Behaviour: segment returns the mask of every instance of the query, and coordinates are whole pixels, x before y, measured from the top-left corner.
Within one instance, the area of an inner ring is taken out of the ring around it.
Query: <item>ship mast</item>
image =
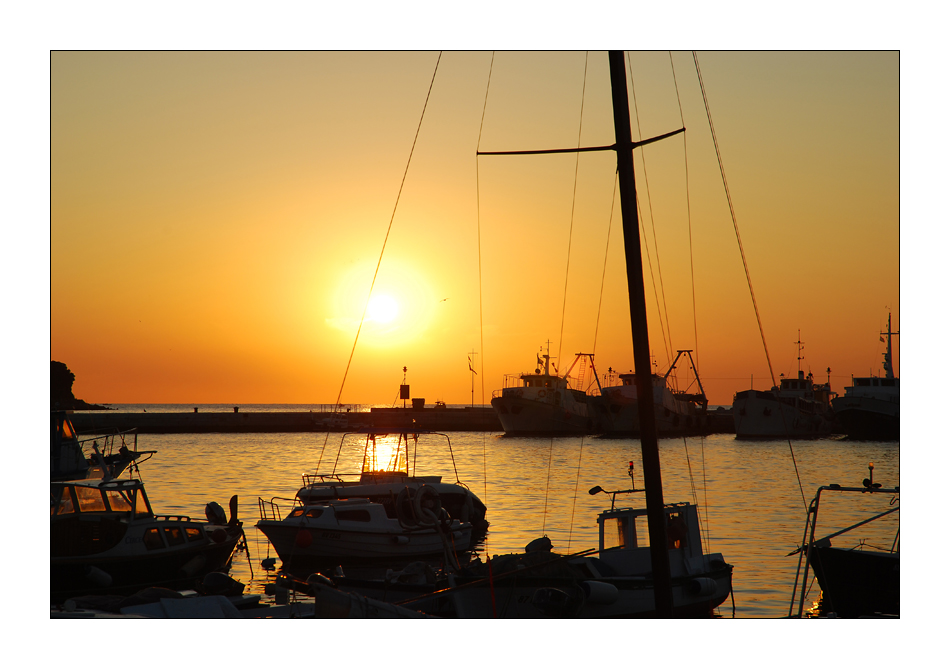
[[[885,359],[884,366],[886,374],[885,378],[891,379],[895,378],[894,376],[892,358],[892,335],[899,335],[899,332],[891,332],[891,315],[889,312],[887,332],[882,332],[881,335],[887,335]]]
[[[633,147],[626,82],[626,71],[623,51],[610,51],[609,57],[623,232],[631,323],[633,339],[642,459],[652,566],[654,581],[654,594],[657,617],[672,618],[672,590],[661,474],[655,418],[643,272],[637,211],[633,158]]]

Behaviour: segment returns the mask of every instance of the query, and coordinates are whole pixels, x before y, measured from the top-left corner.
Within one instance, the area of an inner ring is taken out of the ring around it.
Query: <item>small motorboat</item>
[[[63,601],[74,596],[100,594],[130,594],[147,587],[154,586],[176,589],[191,588],[210,572],[228,570],[235,548],[244,536],[241,522],[237,517],[237,495],[230,499],[230,520],[215,501],[206,506],[207,523],[178,515],[156,515],[151,508],[143,483],[139,479],[117,480],[106,477],[99,480],[91,479],[51,482],[51,601]]]
[[[337,500],[358,498],[385,505],[387,517],[396,518],[396,497],[406,490],[415,495],[423,485],[438,495],[439,505],[450,518],[472,526],[476,541],[484,538],[489,524],[486,518],[486,508],[483,502],[456,477],[456,483],[443,482],[443,477],[438,475],[418,475],[416,464],[420,435],[445,437],[454,469],[455,464],[449,437],[441,433],[417,432],[392,435],[370,432],[366,433],[346,433],[342,436],[340,448],[352,434],[365,434],[362,464],[360,474],[337,473],[335,469],[329,473],[303,474],[303,485],[295,495],[302,504],[312,504]],[[410,460],[410,445],[412,445],[412,457]]]
[[[899,487],[887,488],[873,481],[873,463],[869,463],[870,475],[861,486],[849,487],[833,484],[819,487],[809,507],[801,548],[792,551],[789,555],[799,554],[799,564],[789,616],[802,617],[807,596],[808,568],[812,568],[821,590],[820,614],[842,618],[889,616],[900,616],[899,521],[896,514],[899,510]],[[862,503],[873,495],[888,496],[884,510],[849,526],[819,539],[815,538],[818,515],[822,493],[860,493]],[[865,525],[873,521],[892,522],[892,527],[881,526],[884,531],[895,533],[890,549],[870,547],[864,540],[843,545],[836,538]],[[801,594],[797,593],[798,576],[802,571],[802,556],[805,562]],[[799,597],[798,612],[794,611],[795,597]],[[831,545],[834,537],[839,545]]]
[[[451,518],[442,507],[439,494],[432,486],[424,485],[418,488],[404,487],[389,505],[362,498],[351,498],[298,504],[282,519],[276,500],[260,500],[261,518],[256,527],[264,533],[277,552],[285,570],[300,573],[306,570],[318,570],[342,564],[382,564],[388,566],[407,563],[422,558],[448,558],[448,562],[457,564],[457,553],[468,550],[472,542],[472,524]]]
[[[115,479],[128,467],[144,456],[150,456],[157,451],[138,451],[137,434],[133,431],[102,435],[80,440],[71,421],[65,411],[51,411],[51,481],[66,481],[86,478],[99,479],[106,475]]]

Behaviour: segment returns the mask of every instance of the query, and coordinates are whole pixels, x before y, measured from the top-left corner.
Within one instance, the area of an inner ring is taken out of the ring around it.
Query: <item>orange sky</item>
[[[54,52],[51,58],[51,329],[51,359],[64,362],[76,375],[75,396],[100,403],[326,403],[335,401],[393,210],[438,53],[394,53],[84,53]],[[564,369],[578,352],[595,350],[598,370],[631,368],[632,354],[617,203],[608,244],[615,156],[583,153],[575,169],[575,156],[475,157],[492,53],[443,53],[373,293],[390,297],[363,327],[343,392],[342,402],[392,403],[406,365],[413,396],[459,404],[472,401],[467,355],[476,350],[476,402],[487,402],[506,374],[529,371],[546,340]],[[851,376],[880,372],[888,310],[899,331],[900,88],[897,52],[699,53],[699,60],[775,375],[797,373],[797,333],[805,343],[803,366],[841,393]],[[664,344],[652,278],[647,277],[651,346],[661,372],[669,363],[667,350],[697,349],[701,379],[712,404],[729,404],[735,391],[771,385],[691,55],[674,51],[675,87],[668,52],[631,52],[636,103],[633,137],[657,135],[680,127],[677,86],[685,119],[691,221],[687,216],[683,137],[669,139],[635,153],[639,197],[655,276],[657,242],[670,341]],[[496,53],[480,142],[483,150],[558,148],[587,145],[613,143],[606,53],[590,52],[580,126],[585,52]],[[597,326],[602,274],[607,277]],[[695,340],[691,281],[695,286]]]

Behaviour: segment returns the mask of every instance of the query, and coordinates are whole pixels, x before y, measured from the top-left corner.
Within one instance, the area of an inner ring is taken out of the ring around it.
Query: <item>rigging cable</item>
[[[726,177],[719,147],[698,60],[698,55],[694,50],[692,54],[698,79],[703,97],[707,118],[715,148],[721,175],[729,208],[750,293],[773,386],[777,386],[768,350],[763,327],[753,288],[750,274],[739,232],[737,220]],[[793,448],[789,439],[789,446],[803,502],[807,512],[808,506],[804,493],[803,487]],[[780,413],[784,421],[784,411]]]
[[[426,109],[432,90],[442,53],[440,50],[417,128],[404,172],[397,195],[394,207],[381,250],[373,278],[353,344],[344,373],[335,406],[339,406],[349,369],[351,365],[361,330],[365,318],[372,293],[393,224],[395,215],[408,172],[415,146],[420,132]],[[328,431],[318,463],[317,468],[319,470],[329,436]],[[342,449],[342,442],[337,454],[337,460]]]
[[[698,323],[696,301],[694,259],[691,218],[691,212],[689,184],[688,157],[686,133],[683,133],[684,165],[687,214],[692,302],[694,333],[694,349],[696,353],[696,358],[693,362],[695,375],[699,378],[698,369],[699,352],[698,343]],[[704,451],[705,435],[701,433],[700,438],[704,500],[702,508],[706,516],[705,526],[706,532],[706,544],[709,548],[709,515],[708,492]],[[685,123],[672,54],[671,50],[669,54],[672,74],[681,120],[681,127],[685,127]]]
[[[481,403],[484,408],[485,390],[484,360],[483,309],[482,269],[480,210],[480,189],[478,151],[480,144],[486,111],[495,54],[493,51],[490,65],[485,97],[476,148],[476,206],[478,261],[479,293],[479,328],[480,348],[482,353],[480,382],[481,390]],[[484,430],[482,434],[483,448],[483,488],[486,507],[487,507],[487,437]]]
[[[567,261],[562,308],[562,314],[561,325],[558,343],[558,359],[560,362],[563,345],[563,335],[566,316],[566,307],[572,239],[574,217],[575,211],[580,152],[576,152],[575,157],[575,167],[568,241]],[[548,470],[542,518],[542,536],[546,528],[546,522],[551,473],[553,464],[553,452],[554,436],[550,439]],[[582,87],[577,144],[577,148],[581,148],[581,138],[583,125],[584,103],[586,95],[586,85],[589,57],[589,52],[586,52],[584,73]],[[556,405],[552,405],[552,412],[557,411]]]
[[[643,167],[644,180],[646,191],[648,208],[650,215],[655,254],[657,258],[657,274],[660,284],[660,291],[662,296],[663,310],[660,314],[660,327],[667,356],[667,365],[671,364],[672,357],[672,338],[661,268],[659,251],[654,218],[645,158],[645,147],[640,147],[641,163]],[[634,106],[634,114],[637,125],[638,138],[642,139],[638,110],[629,52],[626,53],[628,70]],[[646,240],[646,234],[644,229],[644,240]],[[639,210],[639,196],[637,202]],[[660,308],[658,300],[658,313]]]
[[[596,347],[599,329],[599,321],[601,314],[603,296],[605,284],[606,269],[609,253],[609,243],[612,226],[612,220],[613,216],[617,190],[619,171],[615,169],[615,180],[613,186],[610,216],[608,222],[607,239],[605,247],[605,257],[602,274],[602,280],[600,289],[597,316],[595,320],[595,330],[592,350],[592,354],[596,353]]]

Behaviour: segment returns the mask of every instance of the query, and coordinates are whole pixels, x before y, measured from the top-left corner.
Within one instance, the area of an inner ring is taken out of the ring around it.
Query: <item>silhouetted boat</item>
[[[402,565],[421,558],[442,558],[447,562],[456,561],[455,554],[469,549],[472,537],[472,524],[449,518],[441,506],[438,493],[430,486],[424,485],[416,489],[404,487],[391,506],[359,498],[354,498],[295,505],[284,518],[280,518],[280,511],[274,500],[267,502],[260,500],[262,516],[256,527],[263,532],[278,553],[284,569],[299,572],[306,569],[308,573],[340,564],[375,563],[389,566]]]
[[[585,391],[571,387],[570,374],[579,361],[585,364],[589,360],[595,381],[597,377],[592,354],[578,353],[574,362],[563,376],[551,372],[549,352],[537,357],[538,367],[533,374],[527,373],[506,376],[504,388],[493,392],[491,403],[507,435],[540,435],[591,434],[600,431],[593,408],[589,404],[590,397]],[[513,377],[519,381],[520,385],[507,383]]]
[[[831,390],[830,381],[823,384],[816,384],[810,371],[807,376],[801,368],[801,352],[802,344],[799,340],[799,367],[797,379],[782,378],[778,387],[773,386],[770,391],[747,390],[736,393],[733,400],[733,413],[737,438],[813,438],[830,435],[835,427],[835,415],[832,409],[832,398],[836,396]]]
[[[847,487],[834,484],[819,487],[815,497],[810,504],[803,537],[803,546],[788,555],[804,554],[806,564],[802,581],[802,588],[797,616],[802,617],[806,593],[809,567],[813,570],[821,588],[821,609],[823,614],[849,618],[884,615],[900,615],[899,529],[889,550],[871,548],[862,541],[849,546],[833,545],[832,540],[850,531],[899,511],[899,487],[883,488],[880,483],[873,483],[873,462],[869,467],[870,477],[864,480],[862,487]],[[868,495],[891,495],[887,510],[819,539],[815,538],[821,496],[823,492],[860,494],[862,498]],[[798,594],[794,592],[789,614],[794,615],[794,600]]]
[[[891,315],[889,314],[887,331],[880,334],[887,336],[887,349],[884,355],[885,376],[852,377],[852,385],[845,388],[845,395],[832,400],[833,409],[849,438],[871,440],[899,440],[900,432],[900,407],[899,378],[894,375],[892,359],[892,336],[900,333],[891,331]]]
[[[133,431],[108,434],[80,440],[72,423],[65,411],[51,411],[51,481],[62,481],[89,478],[101,479],[105,474],[113,478],[117,477],[130,465],[143,456],[153,454],[157,451],[137,451],[137,436]],[[132,445],[130,450],[126,444],[127,437]],[[86,449],[92,450],[87,455]]]
[[[697,373],[696,379],[699,389],[698,394],[674,390],[670,385],[670,377],[682,355],[686,353],[692,365],[691,350],[680,350],[665,375],[652,374],[654,411],[657,433],[661,436],[671,436],[703,433],[707,427],[706,414],[708,403]],[[640,430],[639,411],[637,396],[636,373],[619,374],[620,384],[604,386],[599,397],[591,398],[590,403],[595,410],[602,434],[613,436],[637,436]]]
[[[237,517],[237,496],[232,497],[230,505],[231,516],[228,520],[220,506],[213,502],[206,507],[207,522],[201,522],[186,516],[154,514],[141,481],[136,479],[119,480],[106,478],[51,482],[51,600],[61,601],[76,595],[103,594],[130,594],[146,587],[189,588],[211,571],[227,570],[236,546],[243,536],[242,524]]]

